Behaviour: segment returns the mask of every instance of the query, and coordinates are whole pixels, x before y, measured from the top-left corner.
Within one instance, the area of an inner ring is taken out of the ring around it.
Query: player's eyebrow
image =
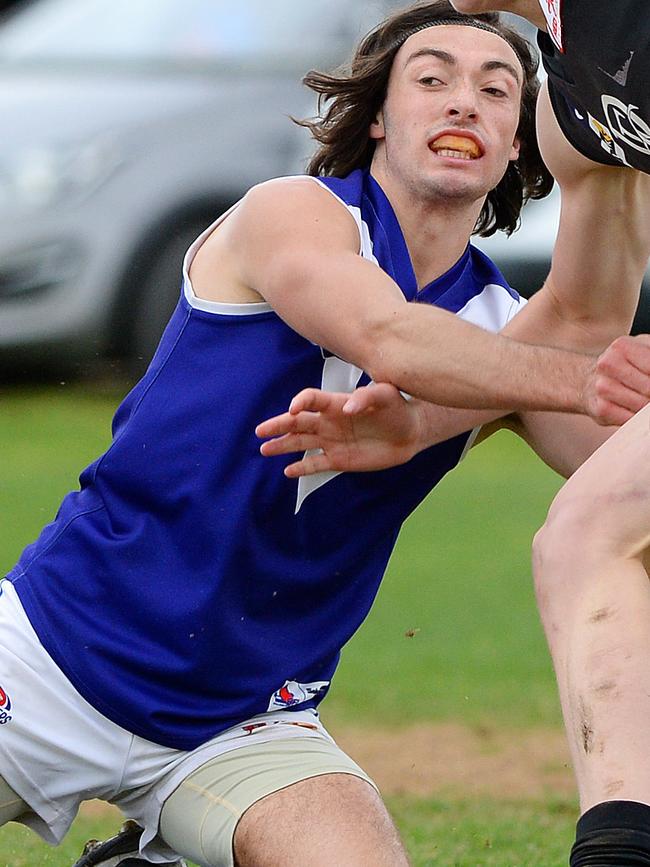
[[[453,66],[457,64],[456,58],[448,52],[443,50],[430,47],[426,47],[413,52],[406,61],[405,66],[417,59],[421,57],[432,56],[437,58],[448,65]]]
[[[494,60],[483,63],[481,69],[485,71],[503,70],[509,73],[513,77],[518,85],[520,82],[520,78],[516,68],[513,65],[506,61]]]
[[[454,55],[444,50],[431,47],[425,47],[413,52],[408,58],[405,63],[406,66],[413,61],[422,57],[433,56],[449,66],[453,66],[457,65],[457,60]],[[480,69],[484,71],[503,70],[511,75],[517,84],[521,83],[518,71],[510,62],[495,59],[484,62]]]

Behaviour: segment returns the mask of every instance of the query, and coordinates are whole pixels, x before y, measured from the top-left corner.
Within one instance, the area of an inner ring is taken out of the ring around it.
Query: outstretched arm
[[[383,383],[361,387],[351,394],[326,392],[318,389],[305,389],[292,400],[289,411],[264,422],[256,428],[257,435],[268,440],[261,445],[261,453],[267,457],[298,452],[307,452],[300,459],[287,467],[284,473],[289,477],[298,477],[324,471],[369,471],[382,469],[404,463],[421,450],[496,419],[496,412],[456,409],[435,405],[415,399],[406,400],[394,386]]]
[[[255,432],[262,438],[270,438],[260,446],[265,457],[301,452],[300,458],[286,467],[285,476],[293,478],[325,471],[373,471],[404,463],[421,450],[481,425],[480,440],[501,428],[508,428],[525,440],[550,467],[565,477],[570,476],[617,428],[600,426],[584,416],[544,412],[496,417],[495,412],[452,409],[417,400],[406,400],[396,388],[385,383],[360,388],[351,394],[326,392],[316,389],[306,389],[294,398],[289,411],[259,424]]]
[[[368,372],[374,381],[388,382],[422,399],[451,406],[470,408],[550,410],[587,413],[607,424],[635,411],[625,399],[622,404],[601,400],[594,357],[541,345],[532,345],[482,330],[441,309],[428,305],[407,303],[396,284],[380,268],[358,256],[358,233],[350,215],[330,194],[308,178],[295,181],[274,182],[254,189],[220,229],[235,262],[240,282],[265,298],[291,327],[309,339]],[[650,373],[650,350],[644,349],[636,365]],[[638,396],[645,402],[650,396],[650,380]],[[197,256],[209,257],[211,242],[207,242]],[[637,383],[628,385],[636,393]],[[218,260],[213,273],[219,274]]]

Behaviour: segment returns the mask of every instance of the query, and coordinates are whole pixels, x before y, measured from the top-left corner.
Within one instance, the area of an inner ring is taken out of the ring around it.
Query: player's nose
[[[446,117],[455,121],[462,120],[476,120],[478,117],[478,107],[475,93],[472,87],[463,84],[456,87],[450,92],[444,111]]]

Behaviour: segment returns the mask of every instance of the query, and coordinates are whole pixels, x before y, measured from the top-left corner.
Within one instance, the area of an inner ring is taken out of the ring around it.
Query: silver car
[[[310,148],[307,135],[288,119],[314,113],[314,102],[299,81],[309,67],[330,67],[344,59],[358,36],[384,15],[390,2],[330,0],[36,0],[10,16],[0,29],[0,111],[3,132],[0,153],[0,358],[81,358],[113,352],[149,358],[179,293],[181,254],[202,229],[260,179],[302,171]]]
[[[73,360],[113,354],[148,360],[179,294],[181,255],[195,236],[253,184],[265,178],[302,171],[310,148],[308,136],[287,118],[314,114],[315,102],[299,82],[307,68],[331,68],[348,54],[354,41],[400,0],[151,0],[34,0],[14,13],[0,26],[0,110],[3,132],[0,154],[0,360]],[[558,216],[557,196],[527,208],[522,229],[510,240],[501,235],[479,243],[496,259],[513,285],[527,295],[540,286],[548,269]]]

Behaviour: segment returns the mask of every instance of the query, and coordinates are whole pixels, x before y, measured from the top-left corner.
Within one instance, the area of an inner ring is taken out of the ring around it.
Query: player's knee
[[[569,593],[574,593],[582,577],[592,573],[594,565],[613,555],[615,548],[615,540],[607,524],[604,506],[597,496],[574,495],[563,490],[554,500],[544,524],[534,537],[532,550],[533,556],[533,571],[538,604],[543,616],[546,609],[559,603]]]
[[[244,815],[237,828],[234,848],[238,867],[257,867],[280,863],[293,866],[309,863],[317,867],[329,867],[334,864],[349,867],[371,864],[381,867],[408,867],[408,858],[393,823],[376,791],[365,780],[346,774],[335,774],[308,779],[268,796],[251,807]]]
[[[542,574],[573,571],[581,566],[588,566],[593,561],[599,561],[608,556],[615,556],[618,538],[623,537],[625,524],[621,509],[616,507],[616,501],[607,490],[593,490],[568,482],[556,496],[549,510],[545,523],[536,535],[533,544],[533,561],[536,574]],[[622,520],[621,533],[617,529]]]

